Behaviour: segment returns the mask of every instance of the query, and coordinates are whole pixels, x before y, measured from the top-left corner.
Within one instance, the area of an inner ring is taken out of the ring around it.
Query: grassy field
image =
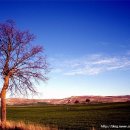
[[[128,124],[130,128],[130,103],[113,103],[109,104],[100,104],[80,105],[51,105],[23,106],[8,106],[7,109],[7,116],[8,120],[11,120],[16,121],[21,120],[27,122],[31,122],[41,124],[53,124],[57,126],[58,126],[59,129],[72,130],[87,130],[88,128],[92,128],[93,130],[93,127],[97,129],[101,129],[101,125],[103,127],[109,127],[109,129],[117,127],[124,127]]]

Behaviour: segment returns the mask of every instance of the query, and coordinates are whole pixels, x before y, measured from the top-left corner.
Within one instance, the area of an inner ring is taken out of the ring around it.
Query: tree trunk
[[[2,128],[3,128],[6,122],[6,90],[4,90],[6,89],[2,90],[1,97],[1,118]]]
[[[9,82],[9,78],[7,75],[4,79],[4,83],[1,93],[1,122],[2,128],[4,128],[6,121],[6,91],[8,87]]]

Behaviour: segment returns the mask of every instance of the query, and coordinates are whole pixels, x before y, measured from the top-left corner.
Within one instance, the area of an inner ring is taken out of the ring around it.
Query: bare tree
[[[35,93],[36,93],[36,91],[34,87],[34,82],[36,81],[38,82],[39,80],[46,81],[47,79],[46,74],[48,70],[48,65],[46,61],[46,57],[43,54],[44,49],[40,46],[36,45],[34,47],[31,43],[34,39],[35,38],[33,34],[29,33],[29,31],[21,31],[16,28],[15,23],[11,20],[9,20],[4,23],[0,23],[0,71],[1,75],[0,77],[2,81],[3,79],[3,86],[1,90],[0,97],[1,95],[1,118],[2,124],[5,124],[6,120],[6,94],[7,90],[10,90],[13,94],[18,93],[24,94],[28,94],[29,91]]]

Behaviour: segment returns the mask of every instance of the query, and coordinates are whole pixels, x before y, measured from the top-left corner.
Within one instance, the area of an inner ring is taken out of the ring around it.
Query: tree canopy
[[[8,86],[7,85],[5,89],[6,89],[10,90],[13,94],[18,93],[25,95],[26,94],[30,91],[31,92],[35,93],[36,91],[33,85],[34,85],[34,81],[38,82],[39,80],[46,81],[47,79],[46,74],[48,71],[48,65],[46,61],[46,57],[43,53],[44,51],[43,47],[36,44],[34,46],[31,42],[35,39],[35,36],[28,31],[19,31],[21,30],[17,29],[15,23],[11,20],[9,20],[4,23],[1,23],[0,26],[0,68],[1,78],[4,82],[6,77],[9,77]]]

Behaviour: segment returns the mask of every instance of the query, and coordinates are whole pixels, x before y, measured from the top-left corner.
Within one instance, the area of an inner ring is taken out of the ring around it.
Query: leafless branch
[[[33,93],[36,93],[33,82],[36,80],[36,81],[43,80],[41,81],[45,81],[49,78],[46,77],[46,75],[48,71],[48,63],[46,62],[46,58],[43,53],[44,51],[43,47],[41,46],[34,46],[30,43],[34,40],[35,36],[28,31],[21,31],[17,29],[14,22],[12,21],[8,21],[5,23],[0,24],[0,70],[1,76],[3,80],[7,75],[9,78],[9,83],[8,88],[12,93],[16,93],[18,92],[24,95],[27,94],[28,94],[29,91]]]

